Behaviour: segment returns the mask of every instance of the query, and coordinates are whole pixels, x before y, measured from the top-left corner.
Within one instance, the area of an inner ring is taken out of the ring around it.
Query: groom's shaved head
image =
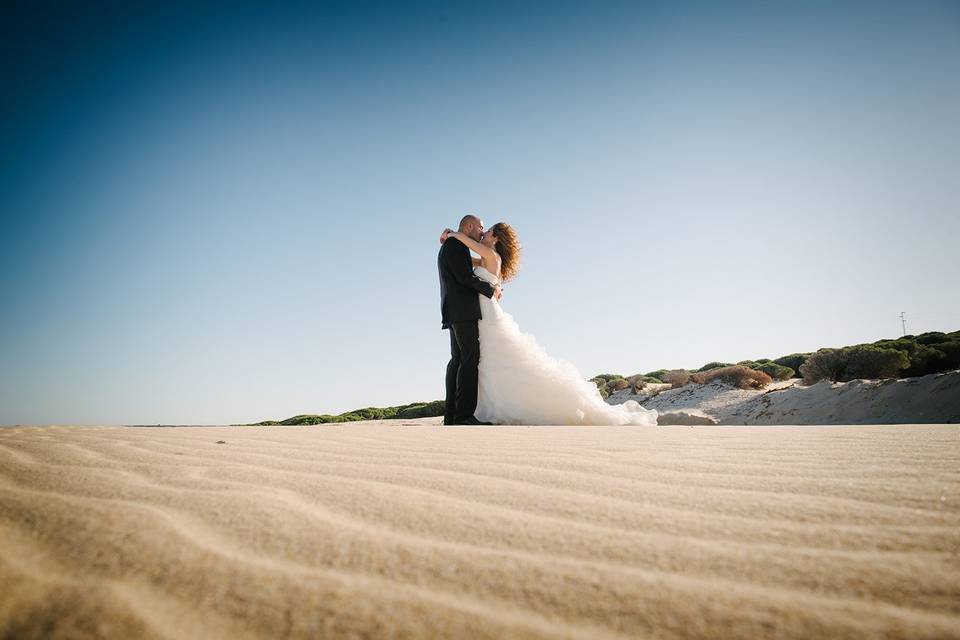
[[[475,241],[479,242],[481,239],[483,231],[483,222],[479,217],[471,214],[467,214],[461,220],[458,230]]]
[[[471,214],[466,214],[461,220],[459,224],[459,231],[463,232],[471,225],[481,223],[478,217]]]

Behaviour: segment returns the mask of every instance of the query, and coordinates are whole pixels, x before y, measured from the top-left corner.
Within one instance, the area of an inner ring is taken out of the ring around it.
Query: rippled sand
[[[315,427],[211,427],[197,428],[43,427],[0,429],[0,638],[218,638],[281,637],[502,638],[509,637],[806,638],[851,637],[960,638],[960,427],[953,425],[833,427],[688,427],[456,428],[362,423]]]

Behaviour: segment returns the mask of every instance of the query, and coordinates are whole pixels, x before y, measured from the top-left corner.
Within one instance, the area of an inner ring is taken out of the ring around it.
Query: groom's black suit
[[[442,329],[450,329],[451,357],[446,370],[446,394],[444,423],[449,424],[473,418],[477,404],[478,382],[478,370],[480,355],[478,324],[481,314],[478,293],[491,298],[494,294],[494,286],[473,273],[470,251],[464,244],[455,238],[448,238],[441,247],[438,256],[438,267],[440,280]]]

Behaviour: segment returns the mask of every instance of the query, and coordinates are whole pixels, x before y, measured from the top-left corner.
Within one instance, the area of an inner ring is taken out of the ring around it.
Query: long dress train
[[[584,378],[572,363],[549,356],[531,334],[522,332],[512,316],[504,311],[497,300],[479,294],[482,318],[479,322],[480,353],[477,419],[501,424],[532,425],[639,425],[656,426],[658,412],[646,409],[633,400],[619,405],[609,405],[603,399],[594,383]],[[475,270],[475,274],[493,284],[499,283],[498,277],[479,265]]]

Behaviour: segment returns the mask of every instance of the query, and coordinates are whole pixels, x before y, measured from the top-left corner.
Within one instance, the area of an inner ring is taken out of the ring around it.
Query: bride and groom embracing
[[[442,328],[450,331],[451,357],[446,370],[446,401],[443,425],[652,425],[657,425],[657,411],[645,409],[632,399],[620,405],[609,405],[603,399],[594,383],[584,378],[571,363],[550,357],[531,334],[522,332],[511,316],[499,304],[502,294],[501,283],[513,279],[518,271],[521,248],[515,230],[508,224],[501,221],[485,231],[483,221],[478,216],[466,215],[460,222],[458,232],[447,229],[441,234],[438,261],[440,281]],[[480,257],[471,257],[471,250]]]

